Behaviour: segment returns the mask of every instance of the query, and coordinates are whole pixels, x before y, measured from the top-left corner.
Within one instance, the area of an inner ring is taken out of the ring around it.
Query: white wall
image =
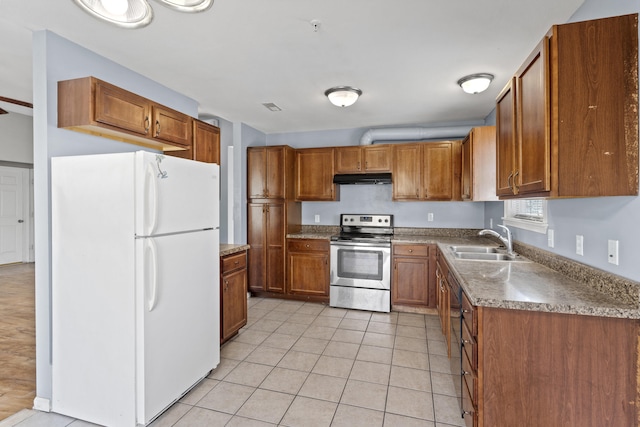
[[[48,31],[34,32],[33,43],[33,71],[34,115],[33,119],[35,198],[36,300],[36,408],[47,410],[51,393],[50,327],[51,257],[50,234],[50,191],[49,174],[50,158],[56,156],[137,151],[142,147],[57,128],[57,81],[80,77],[94,76],[184,113],[197,117],[197,102],[156,83],[134,72]]]
[[[638,224],[640,217],[640,197],[611,197],[576,199],[550,200],[548,204],[549,224],[555,235],[555,248],[548,248],[546,235],[518,229],[514,229],[514,239],[621,276],[640,281],[640,250],[638,246],[640,239],[640,228]],[[640,12],[640,2],[624,0],[586,0],[570,20],[571,22],[636,13]],[[488,226],[490,217],[494,219],[494,223],[499,222],[503,212],[503,202],[486,203],[485,216],[485,226]],[[619,266],[609,264],[607,254],[608,239],[619,241]],[[576,235],[584,235],[584,256],[576,255],[575,244]]]
[[[10,112],[9,114],[0,115],[0,161],[13,162],[27,164],[33,164],[33,118],[27,115]]]

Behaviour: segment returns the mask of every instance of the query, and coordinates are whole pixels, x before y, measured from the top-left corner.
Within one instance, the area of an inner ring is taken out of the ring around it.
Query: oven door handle
[[[390,248],[391,244],[384,242],[360,242],[338,241],[332,241],[330,246],[334,246],[341,247],[339,246],[352,247],[361,247],[386,248]]]

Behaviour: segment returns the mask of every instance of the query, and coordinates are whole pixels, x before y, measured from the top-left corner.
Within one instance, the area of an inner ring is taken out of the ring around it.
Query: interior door
[[[23,261],[23,234],[25,233],[23,205],[23,192],[25,184],[23,178],[23,169],[10,167],[0,166],[0,264],[14,263]]]

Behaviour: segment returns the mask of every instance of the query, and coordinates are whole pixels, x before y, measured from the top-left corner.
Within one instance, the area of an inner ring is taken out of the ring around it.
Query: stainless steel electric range
[[[331,237],[330,254],[330,306],[355,309],[384,312],[389,312],[391,308],[391,242],[393,235],[393,215],[349,214],[340,214],[340,234]]]

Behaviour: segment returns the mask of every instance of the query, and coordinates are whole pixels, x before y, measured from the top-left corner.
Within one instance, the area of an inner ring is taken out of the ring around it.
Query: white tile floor
[[[220,365],[209,376],[153,423],[153,427],[177,426],[367,426],[423,426],[430,427],[463,426],[455,393],[444,341],[437,316],[405,313],[376,313],[332,308],[321,304],[273,299],[251,298],[249,302],[249,322],[236,337],[222,347]],[[24,411],[4,421],[0,425],[27,427],[38,426],[87,426],[91,424],[58,415],[31,411]]]

